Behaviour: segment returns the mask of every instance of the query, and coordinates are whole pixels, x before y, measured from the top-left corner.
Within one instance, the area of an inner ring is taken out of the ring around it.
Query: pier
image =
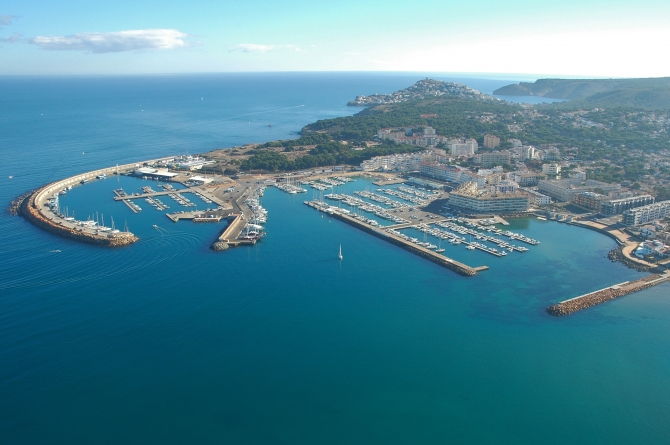
[[[377,237],[399,246],[409,251],[465,276],[474,276],[480,271],[488,269],[487,265],[474,268],[442,255],[422,246],[416,245],[383,230],[384,228],[375,228],[341,212],[334,208],[330,207],[321,207],[312,202],[305,202],[305,204],[320,211],[327,213],[331,216],[358,228]]]
[[[618,284],[593,292],[589,293],[570,299],[562,301],[557,304],[547,308],[547,312],[555,316],[564,316],[629,294],[643,290],[670,280],[670,270],[662,274],[655,274],[632,281]]]

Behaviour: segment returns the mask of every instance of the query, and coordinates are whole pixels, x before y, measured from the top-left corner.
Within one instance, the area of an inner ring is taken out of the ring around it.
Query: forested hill
[[[650,109],[670,109],[670,77],[663,78],[621,79],[540,79],[533,83],[524,82],[510,85],[497,89],[493,94],[501,96],[509,95],[518,96],[536,96],[568,100],[568,102],[553,105],[559,108],[592,107],[630,107]]]
[[[513,124],[512,114],[520,112],[522,107],[502,101],[482,101],[459,98],[439,98],[412,101],[401,103],[382,105],[367,109],[353,116],[318,121],[303,128],[302,133],[325,132],[337,140],[356,141],[371,140],[379,129],[404,126],[431,125],[438,134],[457,137],[480,138],[486,133],[508,133],[507,124]]]

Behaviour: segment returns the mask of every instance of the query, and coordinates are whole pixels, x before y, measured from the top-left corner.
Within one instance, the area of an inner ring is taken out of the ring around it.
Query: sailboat
[[[339,254],[338,256],[339,260],[342,260],[343,258],[341,246],[341,243],[340,245]]]

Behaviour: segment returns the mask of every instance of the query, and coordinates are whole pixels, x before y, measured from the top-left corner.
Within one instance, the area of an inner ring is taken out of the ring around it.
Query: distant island
[[[560,108],[569,107],[631,107],[649,109],[670,109],[670,77],[662,78],[620,79],[540,79],[533,83],[525,82],[505,86],[494,91],[493,95],[504,96],[535,96],[558,99],[563,99],[570,102],[553,105]]]

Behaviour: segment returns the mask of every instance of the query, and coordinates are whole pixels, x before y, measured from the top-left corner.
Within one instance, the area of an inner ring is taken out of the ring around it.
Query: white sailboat
[[[338,256],[339,260],[342,260],[343,258],[341,246],[341,243],[340,245],[339,254]]]

